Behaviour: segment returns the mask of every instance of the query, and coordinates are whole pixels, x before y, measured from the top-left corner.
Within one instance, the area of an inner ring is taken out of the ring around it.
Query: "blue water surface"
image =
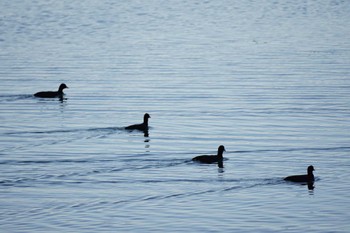
[[[100,1],[29,1],[3,0],[0,4],[0,208],[0,227],[3,232],[294,232],[349,232],[350,182],[348,178],[350,174],[350,4],[346,1],[322,0],[312,1],[164,1],[160,0]],[[203,154],[215,154],[219,145],[226,146],[224,168],[193,163],[190,158]],[[287,183],[283,179],[286,175],[305,174],[307,166],[311,164],[316,168],[314,190],[305,185]],[[37,91],[56,90],[61,82],[69,86],[63,99],[40,99],[32,96]],[[149,134],[123,130],[125,126],[141,122],[145,112],[151,114]]]

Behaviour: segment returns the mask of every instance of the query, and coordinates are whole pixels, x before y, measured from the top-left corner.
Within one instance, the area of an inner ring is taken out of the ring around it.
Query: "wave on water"
[[[51,130],[33,131],[22,131],[12,132],[8,132],[2,133],[5,135],[17,135],[36,134],[47,134],[66,133],[72,133],[91,132],[112,131],[119,131],[124,130],[124,127],[103,127],[101,128],[95,128],[79,129],[55,130]]]
[[[326,147],[308,148],[295,148],[277,149],[270,149],[252,150],[244,150],[240,151],[226,152],[227,153],[248,153],[267,152],[284,152],[303,151],[340,151],[346,151],[350,150],[350,147],[346,147],[340,146],[342,147]]]
[[[34,98],[34,96],[29,94],[23,94],[21,95],[0,95],[0,102],[10,102],[20,100],[32,98]]]
[[[0,186],[31,186],[46,183],[58,185],[65,185],[69,183],[81,183],[108,184],[129,183],[131,180],[125,179],[102,180],[96,177],[96,175],[110,174],[122,172],[131,170],[136,172],[141,170],[164,169],[177,166],[188,166],[188,161],[181,159],[174,160],[170,159],[160,161],[153,159],[148,160],[143,158],[141,159],[123,159],[113,166],[101,167],[101,164],[109,164],[116,161],[113,159],[101,159],[97,161],[94,159],[64,159],[42,160],[35,160],[19,161],[13,160],[1,161],[0,165],[25,165],[46,164],[51,166],[55,166],[61,164],[74,164],[78,163],[83,164],[87,164],[88,168],[83,169],[76,171],[71,170],[67,171],[63,170],[54,174],[40,174],[30,177],[23,177],[19,176],[9,177],[0,181]],[[196,195],[213,192],[222,191],[229,191],[235,189],[243,189],[263,185],[273,185],[283,182],[282,178],[263,179],[259,178],[255,179],[218,179],[214,177],[211,179],[203,179],[190,177],[186,178],[181,178],[174,176],[176,177],[156,178],[135,178],[132,182],[136,184],[148,183],[152,184],[165,183],[172,183],[176,184],[183,183],[219,183],[230,184],[229,187],[217,190],[212,190],[212,189],[199,192],[178,194],[175,196]],[[170,196],[152,197],[154,199],[159,198],[163,199],[172,197],[173,195]],[[95,163],[99,164],[98,168],[93,168]],[[128,165],[124,166],[126,162]]]
[[[73,142],[73,141],[105,137],[117,133],[121,133],[126,130],[124,128],[118,127],[106,127],[102,128],[98,128],[76,129],[71,129],[63,130],[61,129],[45,131],[46,130],[38,131],[28,131],[6,132],[2,133],[3,136],[16,138],[25,137],[30,137],[38,139],[39,135],[41,139],[45,139],[45,142],[43,141],[38,142],[37,140],[33,140],[29,145],[20,144],[22,145],[14,145],[0,149],[0,152],[8,152],[12,150],[17,150],[28,147],[28,146],[32,147],[41,146],[45,144],[51,145],[56,144],[61,144]]]
[[[270,178],[266,179],[251,179],[215,180],[218,182],[225,182],[228,186],[215,189],[215,188],[196,190],[190,189],[190,191],[179,191],[172,193],[163,194],[155,195],[142,195],[138,197],[128,198],[123,199],[114,201],[106,201],[95,203],[91,203],[83,202],[74,204],[74,206],[67,206],[67,208],[73,207],[76,208],[92,208],[95,206],[100,206],[98,207],[104,206],[113,207],[122,205],[123,206],[131,204],[133,205],[138,202],[140,203],[144,202],[165,200],[172,199],[189,198],[189,197],[206,195],[214,193],[227,192],[237,191],[242,190],[253,188],[261,186],[270,186],[279,185],[285,183],[282,178]],[[209,182],[207,180],[189,179],[167,179],[163,180],[156,180],[142,181],[140,182],[155,183],[163,182],[166,183],[187,183],[191,186],[197,183]]]
[[[52,160],[22,160],[24,161],[18,160],[6,160],[0,161],[0,165],[21,165],[38,164],[51,164],[70,163],[87,163],[92,162],[92,160],[82,159],[54,159]],[[107,162],[113,161],[111,160],[110,160],[105,159],[101,161]],[[102,160],[98,160],[100,161]]]

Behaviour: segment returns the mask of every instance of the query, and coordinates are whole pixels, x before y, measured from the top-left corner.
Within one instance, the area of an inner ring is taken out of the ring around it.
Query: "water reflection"
[[[150,143],[149,133],[148,129],[143,131],[145,139],[144,141],[145,143],[145,149],[147,149],[151,148],[150,147],[149,141]],[[147,150],[147,152],[151,152],[148,150]]]
[[[313,191],[315,187],[314,184],[314,182],[308,182],[307,185],[309,191]]]
[[[223,160],[219,160],[218,163],[218,168],[223,168],[224,167],[223,164]]]
[[[61,96],[57,99],[59,99],[59,102],[63,103],[67,101],[68,99],[68,98]]]
[[[223,160],[219,160],[218,163],[218,171],[219,175],[220,173],[224,173],[224,171]]]

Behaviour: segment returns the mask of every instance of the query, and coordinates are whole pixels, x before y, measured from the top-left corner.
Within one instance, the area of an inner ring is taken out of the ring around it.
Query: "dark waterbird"
[[[313,166],[311,164],[307,169],[307,174],[303,175],[297,175],[289,176],[283,179],[286,181],[296,182],[305,183],[313,183],[315,179],[314,178],[313,171],[315,170]]]
[[[44,98],[62,98],[64,94],[63,91],[63,89],[68,88],[68,86],[65,86],[67,85],[63,83],[59,86],[58,91],[48,91],[38,92],[34,94],[35,97]]]
[[[218,163],[219,168],[220,167],[223,167],[223,152],[226,151],[224,146],[222,145],[221,144],[218,148],[218,150],[217,155],[203,155],[197,156],[192,159],[192,161],[194,161],[202,163],[210,164],[214,163]]]
[[[148,123],[148,119],[151,118],[149,114],[147,113],[145,113],[144,116],[143,123],[139,124],[136,124],[125,127],[126,130],[134,130],[145,131],[143,132],[148,131],[149,128]]]

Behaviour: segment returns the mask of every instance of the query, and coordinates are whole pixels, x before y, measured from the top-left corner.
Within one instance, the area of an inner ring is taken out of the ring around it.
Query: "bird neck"
[[[218,156],[219,158],[223,158],[223,152],[222,151],[218,151],[217,157]]]

